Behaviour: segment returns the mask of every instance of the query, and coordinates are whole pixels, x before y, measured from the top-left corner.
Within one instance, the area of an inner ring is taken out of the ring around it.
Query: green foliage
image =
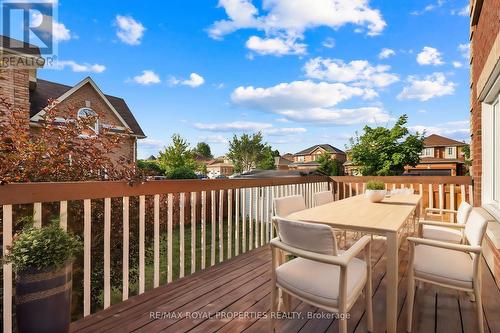
[[[199,142],[196,147],[193,151],[195,155],[205,158],[210,159],[214,158],[213,157],[210,146],[207,143],[203,142]]]
[[[371,190],[385,190],[385,185],[384,183],[379,181],[371,180],[372,181],[368,181],[366,185],[366,189]]]
[[[40,228],[35,228],[30,224],[18,235],[14,239],[13,244],[10,248],[6,260],[11,263],[17,272],[32,268],[40,270],[55,270],[64,266],[69,259],[70,261],[81,248],[81,242],[77,239],[59,227],[57,220],[53,220],[50,225]]]
[[[363,176],[374,175],[385,176],[403,174],[405,165],[416,166],[420,160],[420,154],[423,148],[424,134],[410,134],[406,126],[408,117],[404,115],[400,117],[392,128],[378,127],[373,128],[369,126],[364,126],[364,133],[359,137],[356,133],[356,138],[351,138],[350,142],[352,147],[351,150],[353,164],[359,166]]]
[[[266,145],[263,150],[262,153],[261,160],[258,162],[257,167],[258,169],[267,170],[272,170],[276,169],[275,161],[275,157],[279,157],[279,151],[277,150],[272,150],[271,146]]]
[[[193,152],[189,148],[189,144],[179,134],[174,134],[172,137],[172,144],[165,148],[164,152],[160,152],[159,161],[159,165],[165,170],[165,174],[168,178],[177,179],[185,179],[183,178],[178,178],[184,176],[189,179],[196,178],[194,171],[196,170],[197,166],[195,161]]]
[[[146,175],[151,176],[164,175],[165,171],[160,165],[157,161],[138,160],[137,163],[137,167],[139,171]]]
[[[242,134],[240,138],[235,135],[229,143],[229,152],[227,155],[229,159],[233,162],[235,168],[235,172],[247,172],[258,166],[260,167],[269,168],[270,164],[271,149],[267,144],[262,142],[263,138],[261,133],[259,132],[251,135],[247,134]],[[265,163],[261,164],[264,159]]]
[[[186,166],[180,166],[182,167],[172,168],[174,169],[169,169],[166,173],[167,178],[172,179],[197,179],[197,176],[194,171],[190,168]]]
[[[321,154],[317,160],[317,162],[321,165],[318,167],[318,171],[326,175],[331,176],[338,176],[342,174],[342,163],[336,159],[332,159],[330,154],[326,152],[325,151],[322,155]]]

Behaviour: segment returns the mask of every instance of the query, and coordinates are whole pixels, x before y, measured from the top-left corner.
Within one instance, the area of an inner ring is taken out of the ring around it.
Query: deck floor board
[[[70,331],[79,333],[90,332],[235,332],[270,332],[269,312],[270,308],[270,251],[268,246],[263,246],[227,261],[150,291],[87,317],[72,323]],[[413,332],[476,332],[475,305],[466,294],[445,290],[424,284],[416,293],[413,320]],[[277,321],[276,332],[338,332],[338,323],[333,319],[327,318],[317,319],[324,312],[297,300],[292,300],[292,310],[295,316]],[[373,295],[375,332],[385,331],[385,244],[383,240],[374,240],[372,252],[373,278]],[[483,260],[483,300],[485,332],[500,332],[500,292]],[[406,279],[408,260],[407,246],[403,245],[400,251],[398,313],[398,332],[406,332]],[[350,311],[351,317],[348,324],[348,332],[366,332],[366,322],[363,297],[361,297]],[[174,311],[181,314],[179,318],[157,319],[151,318],[150,313],[155,311],[164,312]],[[196,317],[186,315],[196,313]]]

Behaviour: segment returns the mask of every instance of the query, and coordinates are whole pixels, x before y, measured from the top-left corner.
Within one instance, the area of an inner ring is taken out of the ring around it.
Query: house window
[[[298,158],[298,162],[304,162],[304,156],[298,156],[297,160]]]
[[[95,122],[93,124],[89,125],[89,128],[93,130],[97,135],[99,131],[98,114],[89,108],[83,108],[77,111],[77,118],[80,119],[88,117],[93,117],[95,118]]]
[[[482,171],[482,200],[483,206],[491,212],[494,216],[500,217],[500,93],[500,77],[498,77],[486,97],[482,105],[482,148],[483,152]]]
[[[456,158],[456,147],[446,147],[446,148],[445,152],[446,150],[445,158]]]
[[[424,148],[422,151],[421,156],[424,157],[434,157],[434,148]]]

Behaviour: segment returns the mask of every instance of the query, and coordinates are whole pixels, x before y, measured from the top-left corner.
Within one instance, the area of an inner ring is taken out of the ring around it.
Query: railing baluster
[[[12,263],[4,263],[3,266],[3,333],[12,333],[12,306],[13,284]],[[3,219],[2,242],[3,240],[2,254],[5,259],[8,249],[12,244],[12,205],[3,205]]]
[[[240,220],[240,194],[241,190],[239,188],[235,189],[235,242],[235,256],[239,255],[239,250],[240,234],[239,236],[240,228],[240,224],[239,226]]]
[[[123,207],[123,217],[122,215],[123,229],[122,235],[123,243],[122,245],[123,249],[122,260],[123,264],[122,271],[122,300],[124,301],[128,299],[129,291],[129,197],[122,197]]]
[[[202,225],[201,226],[201,269],[205,269],[206,263],[206,191],[202,191],[201,194],[202,201],[201,218]]]
[[[461,185],[460,187],[461,195],[461,202],[467,202],[466,197],[466,190],[465,185]]]
[[[218,236],[219,242],[218,246],[219,250],[219,262],[222,262],[224,259],[224,250],[223,229],[223,218],[224,208],[223,204],[224,200],[224,190],[222,189],[220,190],[219,191],[219,227],[218,232],[219,232]]]
[[[352,184],[350,181],[348,185],[349,191],[349,197],[352,197],[353,195],[353,191]]]
[[[356,183],[356,189],[355,192],[356,190],[356,195],[359,195],[359,183]]]
[[[68,207],[68,202],[66,201],[60,201],[60,209],[59,214],[60,226],[63,230],[67,231],[67,225],[68,215],[67,211]]]
[[[192,192],[191,195],[191,273],[194,273],[196,269],[196,210],[197,204],[196,206],[197,197],[196,192]]]
[[[104,309],[108,308],[111,304],[111,283],[110,268],[111,264],[110,255],[111,245],[110,247],[111,233],[111,198],[105,198],[104,201],[104,305]]]
[[[169,193],[167,198],[168,202],[167,223],[167,281],[168,283],[172,282],[173,278],[173,204],[173,194]]]
[[[422,197],[423,200],[424,191],[423,188],[423,184],[419,184],[419,193]]]
[[[455,184],[450,184],[450,208],[451,210],[455,210]],[[451,213],[453,214],[450,214],[450,222],[454,222],[455,220],[455,214]]]
[[[139,294],[144,293],[145,289],[145,196],[142,194],[139,198]]]
[[[228,219],[227,228],[227,236],[228,240],[227,247],[227,257],[228,259],[232,257],[232,204],[233,206],[232,196],[233,190],[228,188],[227,193],[227,221]]]
[[[36,228],[40,228],[42,225],[42,203],[40,202],[38,202],[33,204],[33,226]]]
[[[255,190],[255,195],[256,193],[255,200],[255,232],[254,239],[255,243],[254,246],[255,248],[259,247],[259,238],[260,220],[259,222],[260,216],[260,187],[256,187]]]
[[[212,190],[211,193],[211,266],[215,265],[215,259],[216,253],[215,249],[216,233],[216,222],[217,224],[216,217],[216,195],[215,190]]]
[[[246,210],[247,208],[247,204],[246,197],[247,189],[243,187],[242,192],[242,252],[245,253],[247,248],[246,238],[247,228],[246,222],[247,216]]]
[[[185,232],[184,228],[185,216],[185,193],[180,193],[179,201],[180,205],[179,210],[179,235],[180,233],[179,240],[180,245],[179,248],[179,278],[184,277],[185,271]]]
[[[433,193],[433,184],[429,184],[428,187],[429,192],[428,194],[429,204],[429,208],[434,208],[434,205],[433,200],[434,202]]]
[[[269,226],[271,222],[270,215],[270,187],[268,186],[266,186],[266,232],[266,243],[269,242],[270,238],[269,231]]]
[[[86,316],[90,314],[91,306],[91,199],[85,199],[84,202],[84,286],[83,291],[84,295],[83,300],[84,304],[83,315]]]
[[[253,211],[254,213],[253,206],[253,201],[254,193],[253,188],[250,188],[249,191],[249,242],[248,249],[251,250],[253,249]]]
[[[160,195],[155,193],[154,198],[154,288],[159,287],[160,277]]]
[[[443,192],[443,184],[439,184],[438,187],[438,194],[439,196],[438,201],[438,205],[439,209],[443,209],[444,207]]]
[[[260,200],[260,244],[261,246],[264,245],[264,237],[265,233],[264,220],[264,214],[265,210],[264,201],[265,194],[264,190],[265,188],[264,187],[260,187],[259,190],[261,195]],[[292,188],[290,188],[290,192],[292,193]]]
[[[469,190],[469,201],[470,205],[474,206],[472,205],[474,205],[473,190],[473,186],[471,185],[468,186]]]

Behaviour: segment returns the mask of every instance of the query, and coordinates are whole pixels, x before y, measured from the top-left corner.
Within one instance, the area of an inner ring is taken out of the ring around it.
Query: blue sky
[[[263,131],[266,141],[283,153],[297,151],[318,143],[330,143],[344,150],[350,136],[365,125],[390,125],[393,119],[404,113],[408,114],[410,127],[467,141],[469,112],[468,17],[466,0],[393,1],[335,0],[294,0],[114,1],[59,1],[55,35],[59,40],[59,65],[39,71],[39,77],[71,85],[90,75],[106,94],[124,97],[148,137],[139,144],[139,158],[154,154],[169,142],[172,133],[179,133],[193,145],[200,141],[208,142],[217,156],[227,151],[227,139],[236,133]]]

